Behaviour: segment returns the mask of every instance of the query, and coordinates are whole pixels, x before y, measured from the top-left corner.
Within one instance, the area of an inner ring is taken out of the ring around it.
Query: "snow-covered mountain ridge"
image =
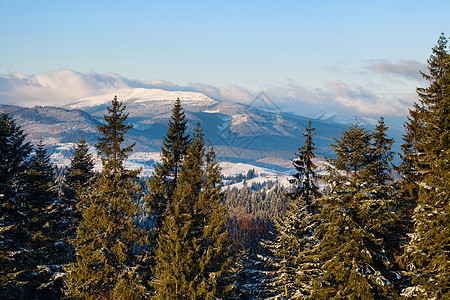
[[[137,88],[117,90],[115,94],[106,94],[81,99],[65,107],[39,107],[29,108],[16,106],[0,105],[0,109],[8,111],[15,118],[28,135],[28,139],[34,142],[41,140],[47,145],[54,161],[60,164],[67,164],[73,144],[83,135],[92,147],[96,142],[98,134],[96,126],[104,123],[103,116],[115,95],[127,106],[128,120],[135,126],[128,132],[126,143],[137,143],[129,162],[150,172],[160,150],[161,142],[167,130],[167,125],[171,115],[174,102],[179,97],[188,120],[188,132],[192,133],[195,123],[200,122],[205,134],[205,140],[209,140],[214,147],[219,161],[234,164],[244,164],[267,169],[277,172],[288,172],[291,168],[291,160],[303,143],[303,134],[311,118],[316,131],[314,141],[317,148],[316,155],[333,156],[332,147],[328,144],[344,130],[348,128],[348,124],[355,121],[354,117],[343,116],[334,118],[327,112],[308,117],[301,116],[270,109],[271,105],[266,105],[267,110],[237,103],[219,101],[201,93],[193,92]]]
[[[168,91],[159,89],[132,88],[134,89],[122,89],[110,94],[105,94],[83,98],[71,104],[63,106],[70,109],[84,109],[88,107],[92,107],[107,104],[117,95],[120,101],[126,104],[134,102],[139,103],[166,101],[173,103],[174,99],[179,98],[184,105],[208,106],[219,102],[201,93],[184,91]]]

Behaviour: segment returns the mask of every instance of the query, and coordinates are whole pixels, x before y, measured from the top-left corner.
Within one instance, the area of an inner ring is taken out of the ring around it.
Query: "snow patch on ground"
[[[269,175],[275,175],[276,173],[275,171],[265,168],[255,166],[250,164],[238,163],[225,162],[221,162],[219,163],[221,170],[222,174],[225,176],[234,176],[240,174],[244,174],[245,176],[249,170],[254,169],[256,173],[260,176]]]

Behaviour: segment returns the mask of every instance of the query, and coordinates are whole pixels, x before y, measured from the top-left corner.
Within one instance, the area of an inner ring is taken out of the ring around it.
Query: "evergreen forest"
[[[43,142],[33,145],[26,140],[26,133],[7,112],[0,112],[0,299],[450,299],[450,56],[447,37],[442,33],[428,60],[428,69],[422,73],[429,86],[417,88],[417,98],[405,123],[399,163],[394,165],[393,139],[388,136],[388,127],[381,116],[374,130],[369,130],[356,121],[332,141],[334,156],[325,158],[325,173],[318,174],[314,141],[315,129],[312,121],[299,136],[298,152],[293,154],[291,176],[288,189],[278,182],[249,185],[239,188],[224,188],[223,181],[237,182],[255,177],[255,170],[229,179],[222,175],[214,150],[200,124],[189,124],[179,99],[175,100],[169,125],[161,146],[161,159],[150,178],[139,177],[140,170],[128,170],[125,164],[135,144],[125,144],[126,133],[134,126],[128,122],[126,106],[115,97],[105,113],[103,125],[97,127],[99,135],[95,150],[103,165],[100,172],[94,171],[94,158],[84,137],[77,142],[69,165],[63,168],[53,166]]]

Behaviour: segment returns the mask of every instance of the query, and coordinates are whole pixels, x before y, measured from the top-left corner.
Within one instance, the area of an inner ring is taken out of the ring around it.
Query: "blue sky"
[[[425,68],[426,61],[441,32],[450,33],[450,1],[439,0],[423,1],[132,1],[20,1],[0,0],[0,102],[30,105],[40,101],[37,97],[43,97],[50,104],[72,101],[69,95],[72,90],[75,98],[98,92],[115,80],[108,88],[115,88],[130,84],[189,89],[208,92],[214,97],[241,102],[249,102],[259,91],[265,91],[286,110],[301,112],[306,102],[318,110],[325,107],[347,113],[404,115],[414,99],[415,87],[426,85],[418,76],[418,68]]]

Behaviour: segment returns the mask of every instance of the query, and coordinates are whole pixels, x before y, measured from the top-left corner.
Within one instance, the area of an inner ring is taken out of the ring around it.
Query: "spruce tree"
[[[158,246],[156,253],[154,272],[155,278],[151,283],[155,291],[154,299],[213,299],[224,291],[224,286],[221,280],[226,273],[226,269],[230,262],[226,245],[227,232],[225,225],[226,220],[220,192],[220,174],[212,151],[208,151],[205,158],[205,148],[202,130],[198,124],[194,131],[194,135],[188,147],[181,166],[176,187],[171,200],[168,205],[164,220],[162,229],[158,238]]]
[[[26,136],[13,118],[7,112],[0,112],[0,223],[0,298],[9,299],[26,298],[26,286],[27,282],[24,276],[29,266],[32,262],[28,255],[29,249],[30,236],[25,227],[30,218],[27,203],[25,196],[26,192],[26,179],[25,171],[27,167],[27,161],[32,149],[31,145],[24,140]]]
[[[315,133],[310,120],[308,126],[303,134],[305,140],[304,145],[300,148],[296,158],[293,161],[293,165],[297,173],[289,181],[292,185],[293,191],[289,195],[292,200],[285,213],[274,221],[274,225],[276,233],[276,239],[274,243],[266,242],[274,256],[274,261],[277,268],[274,272],[275,277],[273,284],[276,296],[288,299],[295,299],[304,298],[308,296],[312,288],[312,280],[320,271],[318,263],[314,259],[317,243],[314,239],[314,233],[317,223],[314,219],[314,215],[318,212],[313,203],[313,201],[320,195],[316,182],[316,176],[315,169],[318,167],[313,163],[313,159],[317,156],[312,152],[317,149],[314,146],[313,137]]]
[[[155,219],[155,226],[156,230],[161,228],[167,206],[175,190],[180,172],[182,161],[189,143],[189,136],[185,133],[187,124],[186,117],[181,105],[179,97],[175,102],[169,122],[169,128],[164,138],[161,148],[162,153],[161,162],[157,164],[153,173],[149,181],[149,192],[146,196],[146,204]]]
[[[2,247],[5,247],[7,257],[4,265],[6,268],[3,272],[4,293],[6,298],[30,298],[49,299],[59,297],[62,284],[61,280],[57,280],[57,273],[62,271],[59,266],[64,262],[65,258],[63,254],[65,249],[64,245],[58,241],[60,237],[58,225],[61,210],[56,197],[54,179],[54,170],[43,144],[40,142],[28,161],[21,165],[21,174],[16,174],[13,187],[17,194],[13,197],[15,206],[9,206],[7,202],[3,204],[3,208],[14,209],[5,219],[7,226],[2,239]],[[24,141],[20,136],[18,140],[11,136],[11,142]],[[21,144],[29,151],[30,147],[26,144]],[[24,155],[17,152],[17,157]]]
[[[413,210],[416,205],[416,201],[418,197],[418,191],[419,189],[418,182],[420,182],[422,176],[418,169],[417,161],[416,157],[418,153],[422,152],[421,147],[418,143],[418,139],[416,138],[422,129],[422,127],[416,119],[414,111],[410,110],[410,116],[408,116],[408,121],[404,123],[405,132],[402,136],[403,143],[401,146],[402,154],[400,154],[401,162],[399,166],[395,169],[401,174],[401,179],[398,184],[398,195],[397,199],[399,216],[402,220],[403,226],[407,233],[412,231],[412,214]]]
[[[66,235],[71,238],[76,234],[76,229],[81,219],[80,202],[81,195],[86,194],[89,184],[95,177],[94,170],[94,162],[92,156],[89,152],[89,146],[83,136],[76,145],[71,158],[70,164],[65,171],[63,194],[63,198],[65,209],[65,217],[68,223]]]
[[[31,201],[36,207],[41,206],[45,207],[45,204],[52,204],[52,203],[56,197],[54,182],[54,167],[51,163],[44,144],[40,141],[37,145],[35,152],[31,157],[27,172],[29,191],[29,197]]]
[[[0,193],[2,196],[3,201],[7,201],[17,193],[15,189],[15,181],[19,175],[23,174],[23,173],[26,168],[26,161],[32,149],[30,143],[25,141],[26,136],[13,118],[7,112],[0,112],[0,189]]]
[[[70,164],[66,172],[66,183],[68,188],[66,192],[66,197],[74,200],[78,198],[77,194],[81,194],[86,187],[88,183],[94,176],[94,164],[92,156],[89,152],[89,146],[86,140],[83,136],[75,146],[75,149],[71,158]]]
[[[410,263],[408,256],[403,254],[405,245],[409,242],[409,236],[414,232],[414,223],[413,216],[414,210],[417,205],[418,194],[419,190],[419,184],[423,176],[418,168],[417,154],[422,152],[421,147],[416,137],[423,131],[423,125],[418,121],[417,114],[414,110],[410,110],[410,116],[407,117],[407,122],[404,123],[405,132],[402,136],[403,144],[401,145],[402,153],[400,154],[401,162],[396,168],[401,176],[400,180],[396,184],[396,193],[395,210],[399,218],[392,231],[392,236],[397,245],[392,248],[397,261],[402,269],[405,271]],[[399,289],[403,289],[411,286],[411,277],[407,275],[407,272],[401,272],[401,281],[396,283]]]
[[[388,126],[385,124],[383,116],[381,117],[378,122],[376,126],[372,135],[372,160],[373,176],[372,180],[374,185],[381,186],[393,180],[391,173],[390,175],[391,167],[391,162],[393,161],[394,155],[393,151],[391,150],[394,139],[388,139],[386,132],[388,130]]]
[[[318,188],[316,184],[317,176],[315,172],[317,168],[313,161],[316,157],[314,151],[318,149],[314,145],[313,138],[315,134],[315,128],[312,127],[312,122],[310,120],[303,136],[305,138],[304,145],[300,148],[296,158],[292,161],[294,168],[297,172],[289,181],[293,186],[294,192],[289,195],[292,199],[302,198],[306,203],[311,204],[314,199],[319,195]]]
[[[32,235],[31,247],[34,253],[29,255],[34,256],[36,264],[34,272],[32,272],[30,277],[35,283],[34,290],[34,297],[41,298],[53,298],[61,296],[61,289],[63,285],[62,279],[58,275],[63,271],[61,265],[67,262],[67,257],[68,251],[66,237],[63,232],[64,228],[61,223],[65,221],[62,218],[64,207],[57,195],[56,188],[54,167],[51,163],[44,144],[40,141],[31,157],[27,171],[28,201],[29,210],[32,217],[28,223],[28,230]]]
[[[102,135],[98,140],[96,147],[101,158],[103,167],[97,181],[89,183],[89,187],[86,194],[81,195],[81,207],[82,219],[77,230],[77,235],[73,242],[76,248],[77,254],[76,263],[70,264],[66,280],[67,288],[67,293],[71,296],[89,299],[137,299],[142,298],[145,292],[136,271],[138,267],[137,262],[138,246],[143,244],[145,236],[136,224],[139,209],[136,200],[140,193],[136,177],[140,170],[128,170],[125,166],[125,161],[135,144],[123,148],[124,136],[133,125],[125,125],[128,114],[124,113],[126,107],[121,105],[116,96],[112,102],[112,108],[108,107],[108,115],[103,116],[107,124],[97,128]]]
[[[207,299],[221,298],[229,293],[234,280],[230,270],[231,264],[231,259],[230,242],[228,238],[228,234],[227,223],[228,221],[226,208],[223,202],[223,195],[221,191],[222,184],[220,168],[216,161],[214,149],[210,146],[206,150],[204,165],[204,178],[202,190],[198,200],[199,218],[199,224],[201,229],[200,246],[200,273],[201,282],[197,294],[200,298]]]
[[[405,291],[405,295],[413,294],[417,297],[426,298],[446,299],[450,297],[450,261],[449,256],[450,234],[450,210],[449,199],[450,187],[449,183],[450,173],[449,161],[450,155],[450,111],[450,57],[448,47],[448,39],[442,33],[428,61],[428,74],[420,72],[429,83],[429,87],[417,89],[419,100],[410,111],[410,128],[406,127],[411,138],[410,144],[415,145],[409,156],[413,162],[404,161],[405,166],[409,162],[417,171],[417,206],[413,212],[414,232],[410,236],[409,244],[405,248],[405,253],[402,259],[412,277],[414,286]]]
[[[201,283],[196,278],[199,271],[199,230],[198,207],[197,203],[201,190],[203,178],[203,173],[201,169],[203,164],[204,146],[203,134],[198,127],[195,133],[188,148],[181,167],[178,181],[172,198],[168,205],[162,229],[158,239],[158,248],[156,252],[156,265],[154,271],[156,279],[152,284],[155,290],[155,299],[196,299],[196,293],[195,288]]]
[[[392,210],[392,188],[384,183],[380,186],[376,175],[388,166],[376,162],[372,145],[372,134],[359,124],[354,124],[337,139],[333,145],[336,157],[332,159],[327,159],[327,169],[328,175],[324,177],[325,182],[329,184],[331,189],[317,201],[321,212],[315,216],[321,222],[315,231],[316,239],[320,241],[316,257],[321,264],[322,274],[315,280],[311,299],[337,298],[364,299],[377,299],[390,296],[394,293],[389,283],[391,263],[384,254],[385,250],[384,241],[389,232],[389,226],[397,219]]]

